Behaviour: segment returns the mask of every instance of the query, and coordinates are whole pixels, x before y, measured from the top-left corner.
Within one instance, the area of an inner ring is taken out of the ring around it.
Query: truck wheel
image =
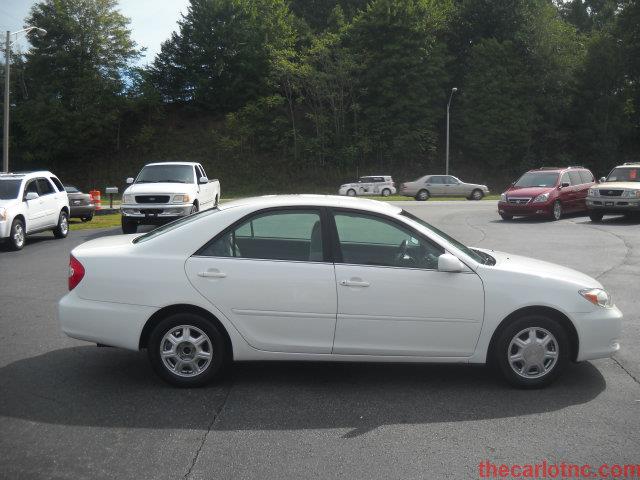
[[[602,221],[603,217],[603,213],[597,212],[589,212],[589,217],[592,222],[598,222]]]
[[[68,214],[64,210],[60,212],[57,226],[53,229],[53,233],[56,238],[61,239],[67,237],[69,229]]]
[[[426,201],[430,198],[430,194],[429,193],[427,190],[423,189],[424,190],[421,190],[416,194],[415,199],[419,201]]]
[[[25,243],[26,235],[24,223],[21,219],[14,219],[11,227],[9,239],[9,244],[11,249],[15,251],[20,250],[24,247]]]
[[[123,234],[129,234],[136,233],[137,231],[137,223],[128,219],[124,217],[122,217],[121,222],[122,230]]]

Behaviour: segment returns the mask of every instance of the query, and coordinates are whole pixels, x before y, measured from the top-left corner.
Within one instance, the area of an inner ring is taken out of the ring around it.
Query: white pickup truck
[[[122,230],[124,234],[135,233],[138,225],[148,224],[153,225],[160,225],[195,212],[216,207],[220,198],[220,185],[217,179],[210,180],[201,164],[190,162],[165,162],[161,163],[151,163],[144,166],[136,178],[128,178],[126,183],[131,184],[123,193],[121,209]]]

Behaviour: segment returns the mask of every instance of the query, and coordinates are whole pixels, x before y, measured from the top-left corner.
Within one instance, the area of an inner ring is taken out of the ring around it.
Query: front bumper
[[[0,237],[1,239],[8,238],[10,235],[11,226],[11,222],[7,220],[8,221],[0,221]]]
[[[581,361],[609,357],[616,353],[620,348],[620,340],[622,325],[623,313],[615,306],[611,308],[600,308],[588,313],[576,313],[571,315],[578,334],[579,344],[579,349],[577,357],[577,361]]]
[[[498,206],[498,213],[514,216],[549,216],[552,214],[553,206],[553,202],[539,203],[515,204],[511,204],[507,202],[499,201]]]
[[[606,213],[623,214],[629,212],[640,212],[640,198],[632,197],[614,197],[592,196],[588,196],[586,202],[587,208],[590,210]]]
[[[193,205],[189,204],[184,205],[164,204],[126,204],[121,206],[121,215],[129,220],[135,220],[138,224],[160,225],[188,215],[192,212]]]

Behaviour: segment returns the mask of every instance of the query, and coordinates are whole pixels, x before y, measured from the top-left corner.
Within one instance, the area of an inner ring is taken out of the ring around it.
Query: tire
[[[121,221],[121,225],[123,234],[132,234],[137,232],[137,223],[134,221],[129,220],[122,216]]]
[[[191,215],[197,213],[199,210],[198,204],[196,203],[194,203],[189,213],[189,215]]]
[[[498,334],[491,355],[493,361],[500,371],[507,382],[518,388],[542,388],[556,380],[570,359],[570,344],[566,331],[558,322],[544,315],[533,314],[521,317],[507,324]],[[519,354],[522,360],[511,360]],[[548,342],[545,347],[542,342],[548,338]]]
[[[599,212],[589,212],[589,217],[592,222],[601,222],[603,218],[604,214]]]
[[[229,362],[230,354],[227,350],[224,336],[214,324],[199,315],[188,313],[171,315],[160,322],[151,333],[148,345],[148,357],[156,373],[164,380],[170,384],[179,387],[199,387],[221,378]],[[198,345],[197,340],[202,340]],[[203,355],[208,353],[208,358]],[[166,352],[163,356],[161,351]]]
[[[26,241],[26,232],[24,222],[20,219],[14,219],[11,226],[10,233],[8,240],[11,250],[17,251],[23,249]]]
[[[553,205],[552,214],[551,218],[553,219],[551,220],[557,221],[561,219],[563,214],[561,201],[557,200],[556,200]]]
[[[383,189],[381,193],[383,197],[387,197],[391,195],[391,193],[390,189],[386,188],[384,189]]]
[[[53,233],[55,238],[62,239],[68,237],[69,227],[69,218],[67,213],[64,210],[60,212],[57,226],[53,229]]]
[[[349,189],[347,192],[347,196],[354,197],[356,196],[356,191],[353,189]]]
[[[427,190],[423,189],[424,190],[421,190],[416,194],[415,199],[419,201],[426,201],[430,198],[430,194],[429,193]]]
[[[214,203],[214,208],[216,208],[218,206],[219,200],[218,196],[216,195]]]
[[[82,217],[81,220],[84,223],[88,222],[92,220],[94,216],[94,213],[91,213],[90,215],[86,217]]]
[[[484,196],[484,193],[479,189],[474,189],[471,194],[469,198],[471,200],[479,201],[480,199],[481,201]]]
[[[509,221],[513,219],[513,216],[511,215],[504,214],[500,214],[501,218],[505,221]]]

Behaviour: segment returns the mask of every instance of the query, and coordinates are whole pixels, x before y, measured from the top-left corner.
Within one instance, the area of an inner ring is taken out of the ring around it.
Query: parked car
[[[468,247],[410,213],[385,202],[332,196],[298,195],[239,200],[176,221],[140,236],[109,236],[83,243],[70,253],[69,292],[59,303],[59,317],[63,332],[74,338],[134,350],[145,348],[157,374],[177,386],[197,386],[219,377],[231,360],[269,360],[489,363],[497,365],[507,380],[520,387],[542,387],[556,378],[567,363],[609,356],[618,351],[622,315],[597,279],[558,265],[509,254]]]
[[[82,192],[76,187],[72,185],[64,185],[64,188],[68,195],[70,208],[70,218],[80,218],[82,222],[87,222],[92,220],[95,212],[95,207],[91,195]]]
[[[396,189],[392,176],[380,175],[378,176],[365,176],[361,177],[355,182],[341,185],[338,192],[341,195],[353,196],[360,195],[374,195],[389,196],[396,193]]]
[[[128,178],[127,183],[132,185],[123,192],[121,210],[122,230],[124,234],[135,233],[138,225],[148,224],[153,225],[160,225],[196,212],[216,207],[220,198],[220,182],[216,179],[210,180],[201,164],[190,162],[165,162],[161,163],[150,163],[143,168],[136,178]]]
[[[459,196],[463,196],[470,200],[480,200],[489,193],[489,188],[485,185],[466,183],[456,177],[449,175],[426,175],[414,181],[401,184],[400,190],[400,194],[406,196],[415,197],[416,200],[425,201],[432,197]]]
[[[640,213],[640,162],[634,162],[621,165],[614,168],[607,177],[602,177],[599,184],[592,187],[588,190],[587,205],[590,219],[595,222],[601,221],[605,214],[623,214],[629,216]]]
[[[528,171],[524,174],[502,194],[498,204],[498,214],[505,220],[510,220],[515,216],[534,216],[559,220],[564,213],[575,212],[587,212],[586,198],[588,191],[595,184],[593,173],[584,167],[547,167]]]
[[[0,238],[8,241],[11,248],[15,250],[23,249],[27,235],[44,231],[51,230],[56,238],[65,238],[68,234],[69,202],[66,191],[58,178],[49,171],[38,171],[37,172],[0,174]]]

